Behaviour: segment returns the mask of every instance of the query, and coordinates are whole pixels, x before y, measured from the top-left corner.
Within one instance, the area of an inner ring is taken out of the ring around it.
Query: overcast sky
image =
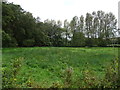
[[[70,20],[75,16],[81,17],[79,16],[84,15],[84,18],[87,12],[92,13],[90,12],[101,10],[105,11],[106,13],[108,12],[112,12],[116,17],[117,19],[118,17],[118,1],[120,1],[120,0],[8,0],[8,2],[14,2],[12,3],[21,5],[22,8],[26,11],[28,11],[32,13],[34,17],[40,17],[43,22],[46,19],[63,20],[62,21],[66,19]]]

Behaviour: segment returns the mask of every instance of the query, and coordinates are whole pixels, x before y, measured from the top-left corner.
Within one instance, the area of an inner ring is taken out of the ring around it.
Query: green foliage
[[[49,47],[35,47],[33,48],[3,48],[3,62],[2,66],[3,80],[3,88],[7,88],[11,87],[15,88],[32,88],[30,87],[37,88],[92,88],[115,87],[119,84],[117,79],[118,71],[117,73],[118,64],[117,57],[115,60],[114,56],[117,55],[117,48],[113,49],[114,48],[79,48]],[[113,62],[111,62],[112,59]],[[114,52],[115,49],[115,54]],[[87,53],[87,58],[86,56]]]
[[[99,38],[98,39],[98,46],[107,46],[107,43],[105,39]]]
[[[106,74],[103,80],[103,83],[101,83],[105,86],[103,87],[110,88],[117,88],[118,85],[119,87],[119,81],[118,83],[119,78],[118,75],[119,77],[118,70],[118,58],[117,58],[113,60],[112,61],[109,65],[108,65],[106,70]]]
[[[10,41],[11,43],[11,38],[8,34],[3,31],[2,32],[2,38],[3,46],[9,46]]]
[[[101,78],[97,76],[95,71],[92,69],[91,68],[89,64],[88,63],[83,67],[85,67],[82,71],[81,69],[82,75],[83,76],[78,76],[80,77],[74,80],[73,81],[73,77],[74,73],[72,68],[70,68],[66,69],[64,77],[65,79],[65,85],[64,83],[63,87],[75,88],[75,87],[79,88],[77,87],[82,88],[118,88],[119,86],[119,84],[118,79],[119,81],[118,74],[118,59],[113,59],[110,65],[106,66],[105,71],[105,77],[103,78]]]
[[[16,80],[17,76],[17,75],[22,65],[22,62],[23,58],[18,58],[14,59],[12,62],[11,60],[10,67],[9,68],[5,67],[2,69],[2,88],[13,88],[17,87],[17,78]]]
[[[27,39],[29,40],[24,40],[23,42],[23,46],[28,46],[29,47],[30,46],[34,46],[34,41],[35,43],[34,39]]]
[[[85,42],[86,46],[94,46],[94,39],[90,38],[86,38]]]
[[[110,60],[114,58],[115,54],[112,48],[55,48],[51,47],[41,48],[35,47],[37,48],[3,48],[3,65],[2,70],[3,76],[3,88],[32,88],[30,87],[37,88],[107,88],[114,88],[119,86],[118,73],[117,71],[118,67],[118,59],[115,59],[111,64]],[[12,47],[19,46],[19,47],[23,46],[27,47],[36,46],[56,46],[54,47],[63,46],[106,46],[112,44],[112,40],[115,34],[112,28],[116,28],[117,21],[115,17],[112,13],[106,13],[102,11],[93,12],[93,14],[87,13],[85,19],[81,14],[80,18],[76,16],[69,22],[66,19],[64,22],[64,27],[61,27],[62,25],[61,21],[49,20],[48,19],[43,22],[39,21],[39,16],[36,20],[31,13],[26,11],[22,9],[20,5],[16,5],[12,3],[2,2],[2,20],[2,28],[3,26],[2,35],[3,47]],[[118,40],[116,38],[114,41],[119,43],[119,37]]]
[[[87,68],[83,71],[82,72],[83,77],[81,78],[80,76],[80,82],[78,79],[77,83],[78,81],[80,83],[79,87],[82,88],[99,88],[101,84],[101,82],[100,78],[99,78],[95,75],[95,71],[94,71],[91,69]]]
[[[119,38],[118,36],[117,41],[116,43],[120,44],[120,36]]]
[[[73,34],[72,42],[72,46],[85,46],[85,39],[84,34],[80,32],[77,32]]]
[[[6,33],[2,30],[2,46],[5,47],[13,47],[17,46],[17,43],[15,39],[10,36],[10,35]]]
[[[106,13],[102,11],[93,12],[91,15],[91,13],[87,13],[85,19],[83,15],[80,16],[80,19],[78,16],[74,16],[72,20],[69,22],[68,23],[67,18],[64,22],[64,27],[62,27],[62,23],[59,19],[58,21],[48,19],[43,22],[40,21],[39,17],[35,18],[33,17],[32,13],[26,11],[22,9],[20,5],[18,5],[11,3],[6,2],[2,2],[2,20],[2,27],[6,34],[6,41],[4,44],[3,42],[3,47],[7,47],[18,46],[20,47],[25,46],[29,47],[30,46],[74,46],[107,46],[112,43],[110,39],[114,37],[115,35],[113,28],[116,28],[117,21],[114,15],[110,12],[111,13]],[[9,43],[11,37],[12,46],[10,43],[9,45]],[[2,41],[5,41],[5,39],[3,38],[4,40]],[[8,44],[7,41],[7,39],[8,40]]]
[[[73,82],[72,79],[73,75],[72,77],[73,73],[73,68],[71,67],[67,68],[64,70],[64,87],[67,88],[72,87],[70,86],[74,83],[71,82]]]

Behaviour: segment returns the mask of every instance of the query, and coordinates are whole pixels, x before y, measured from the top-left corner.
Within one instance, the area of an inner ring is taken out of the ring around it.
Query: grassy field
[[[86,83],[81,80],[85,80],[84,78],[85,74],[87,76],[86,72],[87,73],[91,73],[88,77],[91,75],[93,76],[91,77],[95,77],[95,81],[98,80],[100,80],[105,77],[105,76],[107,65],[108,67],[113,59],[117,58],[118,50],[117,48],[113,48],[109,47],[105,48],[101,47],[83,48],[60,47],[33,47],[29,48],[3,48],[3,60],[2,58],[3,66],[2,64],[3,68],[2,69],[4,74],[3,75],[3,87],[32,87],[37,88],[37,87],[41,88],[60,87],[81,87],[78,85],[82,85],[80,86],[84,88]],[[94,82],[97,83],[99,82]]]

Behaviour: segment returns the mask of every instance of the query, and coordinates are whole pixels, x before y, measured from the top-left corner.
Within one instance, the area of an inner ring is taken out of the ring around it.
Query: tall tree
[[[80,32],[84,33],[84,16],[82,14],[80,17],[79,26],[78,26],[80,30]]]
[[[66,47],[68,44],[69,32],[69,28],[70,30],[69,26],[69,22],[66,20],[68,19],[64,20],[64,25],[65,31],[66,43]]]
[[[86,45],[89,46],[93,46],[94,41],[93,40],[93,18],[92,14],[88,13],[86,15],[85,22],[86,20],[85,27],[85,34],[87,38],[86,41]]]

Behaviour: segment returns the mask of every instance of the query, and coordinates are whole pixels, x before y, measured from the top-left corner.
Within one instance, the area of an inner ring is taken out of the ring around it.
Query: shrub
[[[105,76],[105,77],[101,79],[99,78],[95,75],[93,70],[91,70],[88,68],[83,71],[82,72],[83,78],[81,79],[82,83],[81,85],[80,83],[80,87],[89,88],[117,88],[119,85],[118,79],[119,81],[118,74],[118,59],[116,58],[117,59],[112,60],[111,65],[110,63],[107,67],[106,65]]]
[[[94,39],[92,38],[86,38],[85,42],[86,46],[91,46],[89,47],[94,46]]]
[[[23,58],[15,58],[12,62],[11,60],[11,64],[9,68],[3,68],[2,71],[2,88],[16,88],[17,86],[16,79],[17,81],[16,77],[22,65],[21,66]]]
[[[35,40],[33,39],[28,39],[23,41],[23,46],[28,46],[26,47],[33,46],[34,46]]]
[[[118,58],[116,58],[116,59],[112,61],[110,65],[107,67],[105,76],[102,83],[103,83],[104,87],[111,88],[117,88],[119,86],[118,79],[119,81],[118,74]]]
[[[85,46],[85,38],[84,34],[80,32],[76,32],[76,34],[75,32],[72,38],[72,42],[71,40],[72,43],[72,46]]]
[[[16,39],[12,37],[8,34],[2,30],[2,46],[5,47],[14,47],[18,45]]]
[[[64,82],[64,87],[69,88],[67,87],[72,87],[73,83],[73,78],[72,80],[73,74],[73,68],[71,67],[69,67],[65,69],[63,75],[64,73],[64,78],[63,76]]]

